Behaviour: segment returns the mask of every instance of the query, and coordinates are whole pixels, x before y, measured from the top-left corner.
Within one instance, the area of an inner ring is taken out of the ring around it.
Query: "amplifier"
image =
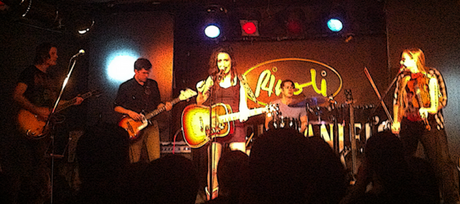
[[[162,141],[160,148],[161,148],[160,153],[162,154],[166,154],[179,153],[184,154],[191,153],[191,150],[192,148],[182,141],[178,142],[175,143],[175,144],[167,142],[168,143],[163,143]]]

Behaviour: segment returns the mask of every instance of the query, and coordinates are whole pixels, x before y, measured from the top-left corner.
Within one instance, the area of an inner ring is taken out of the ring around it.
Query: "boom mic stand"
[[[386,96],[391,88],[394,84],[400,75],[400,74],[404,73],[400,68],[400,71],[394,78],[390,84],[385,91],[382,97],[379,93],[379,92],[372,79],[369,72],[368,72],[367,68],[364,68],[365,73],[372,86],[378,97],[380,102],[376,107],[375,105],[373,112],[372,110],[371,115],[374,115],[377,108],[381,105],[385,112],[387,116],[390,123],[393,123],[393,120],[383,100]]]
[[[55,102],[52,110],[44,127],[44,129],[51,125],[51,129],[53,133],[50,134],[50,140],[51,138],[50,144],[51,154],[50,152],[51,162],[51,171],[50,180],[51,184],[50,195],[50,203],[52,204],[53,202],[54,181],[54,158],[59,156],[54,154],[55,150],[55,136],[53,135],[55,126],[55,123],[51,121],[57,109],[58,105],[61,100],[62,95],[69,79],[76,63],[76,57],[78,57],[78,54],[72,57],[69,62],[69,69],[67,76],[64,80],[59,94]]]

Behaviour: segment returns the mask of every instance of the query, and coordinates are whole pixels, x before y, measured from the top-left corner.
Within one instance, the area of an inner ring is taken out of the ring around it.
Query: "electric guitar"
[[[49,132],[49,127],[46,121],[42,120],[41,118],[29,111],[22,108],[18,113],[17,120],[19,127],[19,131],[25,135],[29,139],[40,139],[45,137]],[[60,104],[54,112],[57,113],[69,107],[73,106],[77,99],[74,98],[61,105]],[[97,90],[88,92],[80,96],[81,98],[86,99],[93,96],[100,96],[100,92]],[[51,118],[48,120],[53,120],[57,118]]]
[[[212,129],[210,127],[210,107],[193,104],[186,107],[183,111],[181,119],[183,136],[188,145],[193,148],[198,148],[206,144],[211,138],[220,137],[224,137],[233,132],[234,125],[234,121],[240,119],[240,113],[232,113],[230,105],[219,103],[212,106],[212,118],[213,122]],[[274,108],[269,108],[273,105],[268,105],[270,106],[260,108],[250,109],[249,116],[253,116],[268,112],[269,112]]]
[[[149,120],[159,114],[165,110],[166,110],[166,106],[161,108],[157,109],[145,115],[142,120],[138,121],[137,121],[133,119],[128,116],[123,117],[118,124],[121,127],[127,131],[129,135],[129,139],[133,140],[137,139],[141,130],[142,130],[149,125]],[[192,97],[197,95],[197,93],[196,92],[192,90],[187,88],[185,91],[181,91],[181,92],[180,96],[174,99],[170,102],[173,105],[181,101],[186,100]]]

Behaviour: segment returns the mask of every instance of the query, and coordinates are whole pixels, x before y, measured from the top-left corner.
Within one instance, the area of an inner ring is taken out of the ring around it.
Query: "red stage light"
[[[300,34],[302,31],[302,25],[300,21],[293,20],[289,20],[286,25],[289,32],[293,34]]]
[[[243,28],[244,32],[248,34],[254,34],[257,30],[257,29],[254,23],[252,22],[248,22],[244,24],[242,28]]]
[[[240,23],[242,31],[242,35],[245,36],[259,36],[258,27],[258,22],[255,20],[240,20]]]

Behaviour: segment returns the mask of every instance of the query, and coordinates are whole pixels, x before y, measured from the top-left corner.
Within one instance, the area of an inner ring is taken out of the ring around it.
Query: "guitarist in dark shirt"
[[[144,119],[144,113],[165,107],[167,111],[172,110],[172,105],[169,101],[165,104],[161,103],[161,98],[157,82],[148,78],[148,77],[151,72],[152,65],[148,59],[140,58],[135,61],[134,70],[135,74],[133,78],[121,84],[118,91],[114,106],[115,111],[131,118],[136,121],[140,121]],[[139,162],[144,143],[148,154],[149,160],[150,162],[160,157],[160,142],[158,125],[156,121],[152,121],[152,124],[145,128],[137,139],[130,144],[130,159],[131,163]]]
[[[57,96],[59,87],[58,86],[57,81],[50,77],[47,72],[49,67],[56,65],[57,58],[58,58],[56,46],[49,43],[43,43],[37,47],[37,51],[34,64],[25,69],[20,75],[17,86],[14,91],[13,98],[22,108],[27,110],[36,115],[40,118],[45,121],[47,120],[54,102]],[[79,97],[75,97],[76,101],[74,105],[82,104],[83,98]],[[60,104],[66,102],[61,100]]]
[[[34,60],[34,64],[25,69],[20,75],[18,82],[14,90],[13,97],[14,101],[24,110],[34,116],[32,119],[42,121],[47,121],[53,105],[57,97],[59,88],[57,81],[52,78],[47,71],[51,66],[55,66],[58,56],[56,47],[50,43],[42,43],[36,49],[36,55]],[[24,137],[16,139],[19,141],[18,148],[21,163],[18,172],[14,172],[20,176],[14,178],[13,185],[14,198],[18,200],[18,203],[33,203],[42,202],[49,198],[51,190],[50,187],[50,171],[47,160],[45,157],[49,141],[48,137],[38,140],[29,140]],[[74,105],[82,104],[83,98],[76,96]],[[65,101],[61,101],[60,104],[65,103]]]

